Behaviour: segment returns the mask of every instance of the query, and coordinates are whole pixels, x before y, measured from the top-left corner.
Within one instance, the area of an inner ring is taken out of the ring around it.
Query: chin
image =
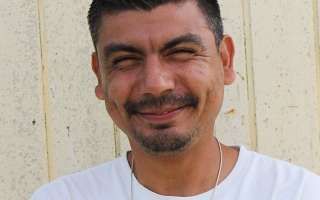
[[[180,153],[184,151],[194,143],[195,139],[198,137],[199,133],[198,129],[196,128],[183,132],[178,132],[171,128],[169,128],[165,125],[158,126],[157,128],[148,133],[141,131],[137,130],[133,131],[132,135],[136,141],[146,153],[156,155],[169,155],[176,154]]]

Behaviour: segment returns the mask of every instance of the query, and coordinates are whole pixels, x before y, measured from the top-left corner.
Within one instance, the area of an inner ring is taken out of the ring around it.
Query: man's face
[[[96,92],[97,97],[105,101],[108,112],[114,121],[128,136],[132,145],[140,146],[146,151],[156,153],[167,153],[181,151],[202,137],[207,137],[212,134],[214,122],[221,106],[223,98],[224,84],[230,84],[234,78],[234,73],[232,68],[233,46],[232,41],[228,36],[223,40],[219,52],[216,47],[214,34],[209,28],[205,17],[194,2],[188,1],[186,3],[180,4],[169,3],[158,7],[150,11],[126,11],[113,15],[104,16],[99,34],[99,40],[97,44],[97,54],[93,54],[93,69],[99,80]]]

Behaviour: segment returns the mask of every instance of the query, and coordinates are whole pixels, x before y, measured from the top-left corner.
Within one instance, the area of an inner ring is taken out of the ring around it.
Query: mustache
[[[166,105],[168,105],[176,107],[189,106],[193,107],[197,107],[199,101],[198,98],[191,94],[179,95],[172,93],[164,95],[163,95],[159,97],[156,97],[152,95],[146,95],[141,98],[141,100],[137,101],[138,102],[128,100],[125,104],[124,107],[129,116],[139,113],[140,110],[148,108],[160,108]]]

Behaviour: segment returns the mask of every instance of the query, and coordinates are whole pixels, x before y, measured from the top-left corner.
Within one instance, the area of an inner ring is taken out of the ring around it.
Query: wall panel
[[[86,0],[72,0],[68,1],[60,0],[53,1],[47,0],[42,0],[43,17],[43,27],[42,27],[48,76],[48,104],[49,122],[48,126],[50,173],[52,178],[67,174],[71,172],[86,168],[105,161],[114,158],[114,142],[112,121],[109,119],[103,102],[97,100],[94,93],[94,89],[97,82],[95,77],[91,69],[91,55],[93,48],[90,37],[86,18],[90,1]]]
[[[41,52],[40,47],[38,25],[38,12],[36,1],[18,0],[0,1],[0,78],[0,165],[0,200],[12,200],[25,199],[40,185],[46,182],[48,178],[47,170],[45,132],[42,98]]]
[[[252,21],[253,63],[255,74],[256,101],[257,113],[258,145],[258,151],[294,162],[319,172],[320,161],[317,152],[319,152],[319,131],[317,109],[317,91],[316,70],[314,40],[313,17],[311,13],[313,13],[312,1],[290,0],[283,0],[279,1],[250,1]]]
[[[236,73],[236,81],[230,86],[225,86],[225,94],[224,103],[219,116],[216,122],[216,131],[217,137],[225,143],[230,145],[241,144],[246,146],[249,148],[253,147],[254,142],[250,136],[250,124],[250,119],[248,103],[247,83],[248,79],[247,75],[245,47],[244,28],[243,26],[244,22],[241,1],[227,0],[221,2],[221,10],[225,28],[225,34],[229,35],[234,39],[235,47],[235,55],[234,66]]]
[[[314,0],[314,20],[315,40],[315,56],[317,67],[317,87],[318,103],[317,101],[318,121],[320,127],[320,1],[318,0]],[[315,140],[313,146],[317,148],[313,148],[314,158],[316,160],[314,170],[320,174],[320,141],[320,131],[319,129],[317,136],[318,136]]]

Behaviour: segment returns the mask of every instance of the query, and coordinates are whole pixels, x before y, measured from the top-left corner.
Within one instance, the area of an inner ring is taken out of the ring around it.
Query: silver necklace
[[[218,185],[220,178],[221,173],[223,164],[223,154],[221,144],[217,138],[216,140],[218,144],[220,156],[219,167],[218,174],[216,179],[215,186],[212,190],[211,195],[209,200],[214,200],[215,197],[216,189]],[[133,184],[134,166],[134,158],[132,154],[131,163],[131,170],[130,187],[130,200],[134,200],[133,193]]]

